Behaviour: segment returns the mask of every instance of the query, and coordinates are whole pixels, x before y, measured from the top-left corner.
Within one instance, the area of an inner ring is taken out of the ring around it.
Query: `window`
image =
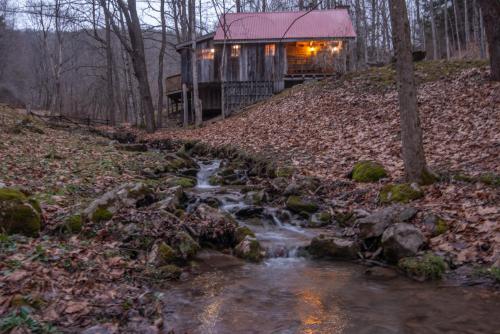
[[[231,50],[231,57],[238,57],[240,56],[240,52],[241,50],[240,45],[236,44],[234,45],[232,45]]]
[[[214,59],[215,49],[211,48],[212,49],[202,49],[201,52],[199,59],[200,58],[203,60],[212,60]]]
[[[275,54],[275,44],[266,44],[265,47],[265,56],[274,56]]]

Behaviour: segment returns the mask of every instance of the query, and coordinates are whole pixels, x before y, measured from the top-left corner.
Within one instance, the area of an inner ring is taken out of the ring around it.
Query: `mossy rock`
[[[213,186],[220,185],[224,185],[224,178],[223,178],[220,176],[217,175],[213,175],[209,177],[209,184]]]
[[[305,225],[306,227],[310,227],[312,228],[317,227],[321,227],[327,225],[331,222],[332,216],[330,212],[326,211],[321,211],[323,212],[314,213],[309,219]]]
[[[91,220],[96,223],[103,222],[105,222],[111,220],[114,214],[107,209],[105,208],[98,208],[92,215]]]
[[[428,280],[436,280],[441,279],[445,272],[446,268],[446,264],[444,260],[440,257],[430,253],[429,253],[421,257],[416,257],[404,258],[400,259],[398,263],[398,267],[410,277],[417,280],[421,281]]]
[[[77,214],[74,215],[70,216],[66,219],[66,220],[63,226],[64,231],[70,233],[80,233],[83,228],[83,219],[81,215]]]
[[[245,238],[247,236],[251,236],[249,237],[255,238],[255,235],[253,231],[251,231],[251,229],[245,226],[239,226],[235,231],[235,237],[236,243],[238,243],[242,242]]]
[[[155,278],[160,279],[179,279],[182,273],[182,269],[177,266],[172,264],[167,264],[169,265],[164,265],[155,270],[154,273]]]
[[[182,231],[175,234],[175,247],[180,255],[184,259],[189,259],[195,256],[200,248],[199,244],[187,233]]]
[[[37,236],[41,228],[41,209],[37,201],[33,199],[29,199],[25,194],[17,190],[9,188],[2,188],[0,191],[0,232],[4,232],[8,234],[21,234],[32,237]]]
[[[423,197],[424,195],[423,191],[419,189],[417,185],[411,185],[407,183],[401,184],[388,184],[382,187],[380,191],[379,198],[380,203],[384,204],[393,203],[406,203]]]
[[[244,240],[239,243],[235,248],[235,255],[240,258],[253,262],[258,262],[262,260],[263,256],[263,251],[260,244],[256,238],[248,236],[246,236]]]
[[[375,182],[379,180],[388,176],[388,175],[384,167],[380,164],[376,162],[370,161],[360,161],[354,165],[352,172],[352,180],[359,182]]]
[[[191,188],[196,186],[196,180],[191,178],[183,177],[176,177],[174,178],[173,178],[168,181],[169,186],[179,186],[183,188]]]
[[[172,262],[176,257],[176,253],[174,249],[170,246],[164,242],[162,242],[158,247],[158,258],[160,262],[164,264]]]
[[[286,202],[286,207],[291,211],[299,214],[304,212],[307,213],[313,213],[317,211],[319,206],[315,203],[311,201],[306,200],[298,196],[289,196]]]
[[[438,218],[434,229],[433,235],[436,236],[443,234],[448,230],[448,226],[447,222],[443,219],[442,218]]]
[[[276,177],[281,177],[288,178],[292,176],[294,172],[294,168],[288,166],[286,167],[278,167],[275,172]]]

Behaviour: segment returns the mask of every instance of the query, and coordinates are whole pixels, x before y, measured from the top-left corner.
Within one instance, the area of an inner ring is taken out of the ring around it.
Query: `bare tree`
[[[422,133],[417,106],[416,88],[413,64],[412,59],[412,53],[408,15],[405,0],[389,0],[391,21],[393,34],[393,39],[396,61],[396,68],[401,127],[402,149],[406,177],[409,182],[416,182],[421,184],[429,182],[432,178],[428,170],[424,153],[422,138]]]
[[[485,29],[488,42],[488,46],[490,58],[491,72],[491,80],[500,81],[500,0],[479,0],[483,15]]]
[[[191,31],[190,30],[191,40],[191,57],[192,79],[192,99],[194,108],[195,116],[195,124],[198,128],[202,123],[202,114],[201,105],[199,97],[198,84],[197,62],[196,43],[196,21],[195,4],[195,0],[189,0],[189,16]]]

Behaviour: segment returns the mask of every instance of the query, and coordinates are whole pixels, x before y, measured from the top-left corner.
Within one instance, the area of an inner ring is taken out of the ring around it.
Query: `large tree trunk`
[[[429,182],[429,173],[427,169],[422,140],[422,133],[417,106],[416,88],[412,58],[412,50],[408,17],[405,0],[389,0],[391,21],[393,34],[393,42],[396,60],[396,68],[401,127],[402,149],[406,178],[410,182],[425,183]]]
[[[202,112],[199,98],[198,81],[197,65],[196,34],[196,27],[195,23],[196,19],[195,10],[195,0],[190,0],[190,8],[191,40],[191,55],[192,77],[192,96],[195,118],[195,126],[198,127],[202,125]]]
[[[427,3],[429,3],[430,12],[431,26],[432,42],[433,48],[433,59],[436,60],[438,59],[438,51],[437,34],[436,27],[435,14],[433,0],[431,0]]]
[[[490,57],[491,73],[491,80],[500,81],[500,0],[478,0],[482,10],[485,30],[488,43],[488,48]]]
[[[446,59],[449,60],[450,58],[450,45],[449,38],[448,19],[448,11],[447,2],[445,2],[444,7],[445,35],[445,39],[446,55]]]
[[[110,124],[114,126],[116,118],[115,99],[114,83],[113,70],[113,59],[111,33],[111,29],[110,18],[105,14],[105,24],[106,58],[106,78],[107,82],[108,104],[108,117]]]

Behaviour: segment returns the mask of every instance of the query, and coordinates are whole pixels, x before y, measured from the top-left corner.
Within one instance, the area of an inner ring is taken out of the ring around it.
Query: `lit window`
[[[202,49],[201,52],[201,56],[200,58],[204,60],[213,60],[214,58],[215,49],[211,48],[212,49]]]
[[[240,56],[240,52],[241,50],[240,45],[236,44],[237,45],[232,45],[231,50],[231,57],[238,57]]]
[[[274,56],[275,54],[275,44],[266,44],[265,47],[265,55],[268,56]]]

